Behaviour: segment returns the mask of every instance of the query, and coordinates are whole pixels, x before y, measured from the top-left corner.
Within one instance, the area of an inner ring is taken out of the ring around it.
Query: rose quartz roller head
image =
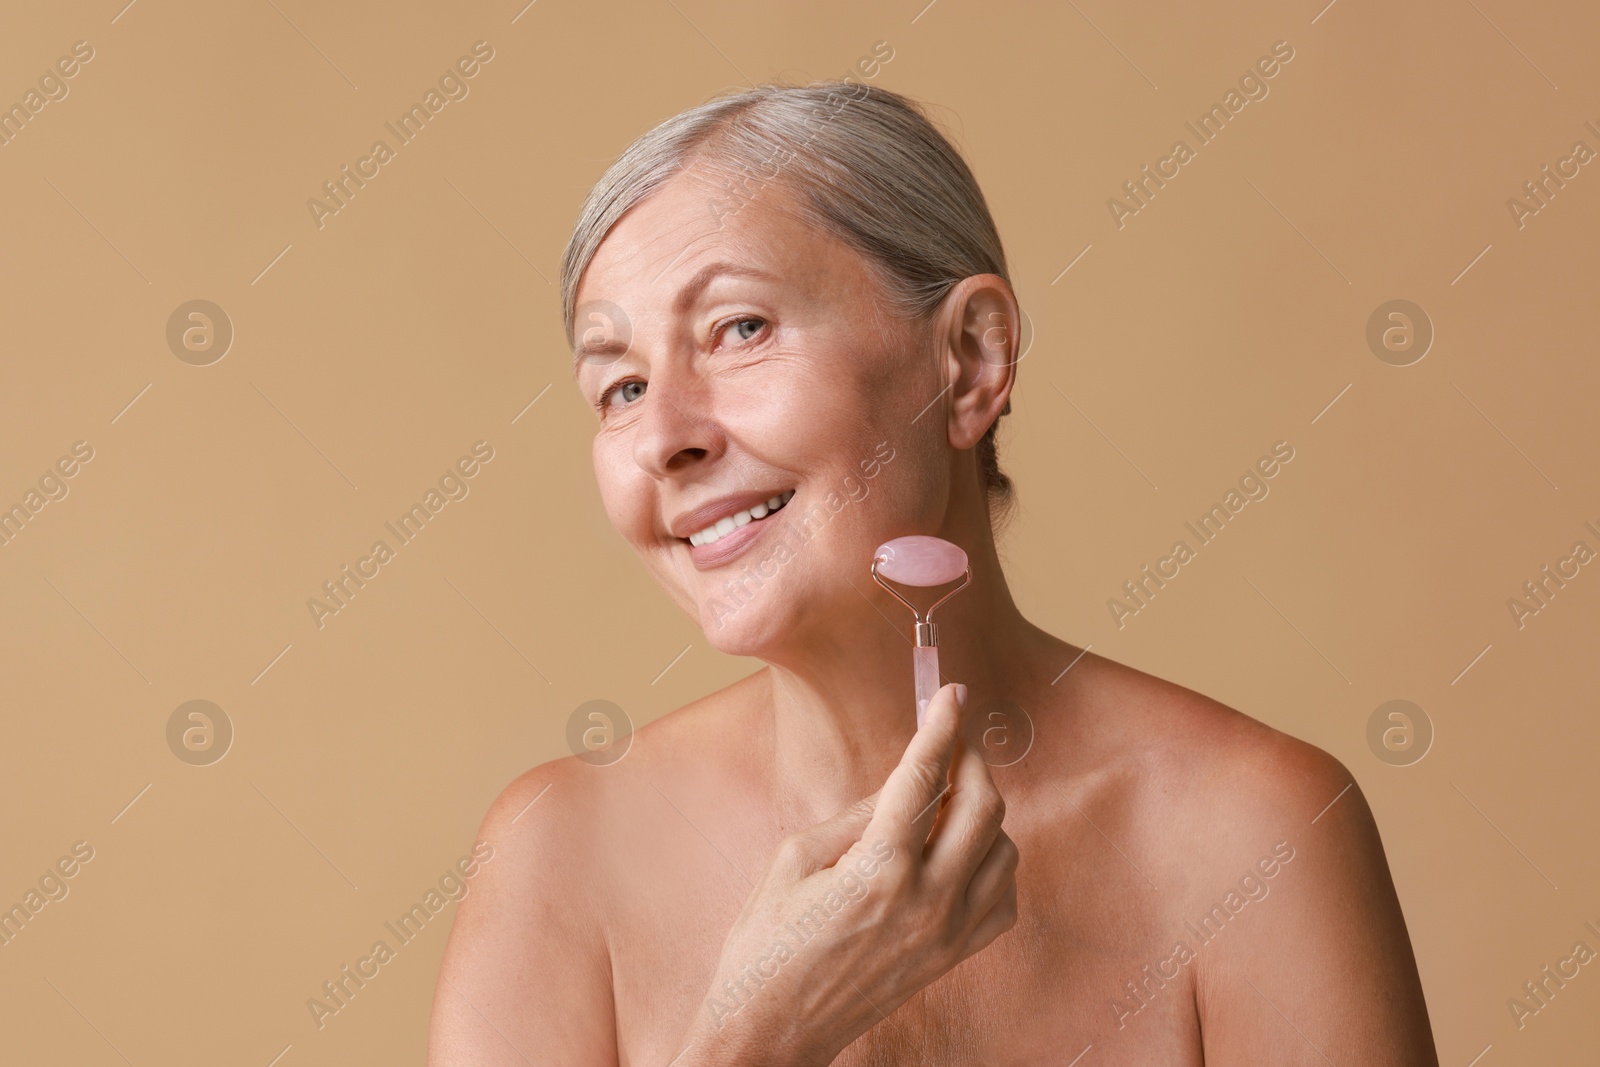
[[[940,538],[923,535],[913,535],[892,539],[877,548],[871,568],[874,579],[912,611],[915,619],[914,669],[917,725],[921,727],[928,704],[939,688],[937,629],[930,618],[934,610],[970,583],[971,574],[967,556],[961,548]],[[902,585],[924,587],[940,586],[961,578],[962,584],[949,592],[924,613],[884,581],[885,578]]]

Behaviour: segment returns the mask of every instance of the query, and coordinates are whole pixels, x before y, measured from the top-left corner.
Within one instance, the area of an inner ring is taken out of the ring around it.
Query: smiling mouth
[[[698,547],[712,544],[731,534],[740,527],[759,521],[784,508],[795,493],[795,489],[789,489],[762,502],[724,518],[685,539],[691,546]]]

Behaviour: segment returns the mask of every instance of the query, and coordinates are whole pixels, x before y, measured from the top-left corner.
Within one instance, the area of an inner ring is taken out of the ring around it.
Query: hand
[[[783,839],[769,868],[730,931],[708,997],[686,1043],[759,1050],[763,1064],[828,1064],[849,1044],[916,993],[1008,930],[1016,920],[1015,872],[1019,850],[1000,827],[1006,807],[983,760],[960,741],[964,711],[949,684],[930,701],[925,720],[881,790],[827,820]]]

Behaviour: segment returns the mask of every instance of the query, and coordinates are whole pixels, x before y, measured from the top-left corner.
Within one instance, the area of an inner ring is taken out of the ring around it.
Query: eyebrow
[[[680,289],[673,302],[673,311],[680,313],[686,311],[712,281],[721,276],[776,282],[780,280],[776,275],[758,268],[722,261],[707,265],[699,271]],[[625,354],[629,346],[627,342],[612,339],[591,345],[581,342],[575,345],[571,372],[575,378],[580,365],[586,357],[607,356],[615,358]],[[574,323],[574,329],[580,328],[580,324]]]

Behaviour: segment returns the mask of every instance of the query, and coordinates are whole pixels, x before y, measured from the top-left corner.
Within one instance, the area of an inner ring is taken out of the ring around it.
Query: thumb
[[[928,705],[923,722],[885,784],[872,824],[878,836],[886,837],[891,843],[906,847],[924,842],[936,815],[938,805],[950,788],[949,779],[951,765],[962,740],[963,723],[966,717],[963,697],[957,697],[958,689],[965,688],[952,683],[941,687]]]

